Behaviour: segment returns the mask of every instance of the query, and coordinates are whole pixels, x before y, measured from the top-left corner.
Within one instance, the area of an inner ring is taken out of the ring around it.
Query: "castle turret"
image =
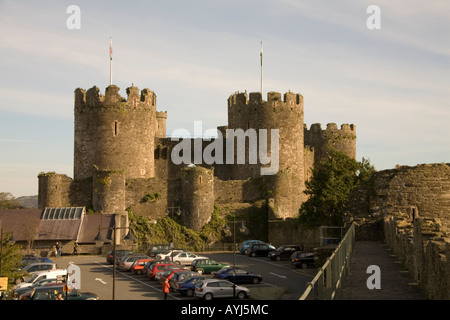
[[[214,210],[214,177],[213,170],[198,166],[191,165],[184,169],[182,181],[182,190],[183,210],[181,216],[183,225],[193,230],[200,231],[204,225],[208,223]]]
[[[311,125],[310,129],[304,128],[305,144],[314,148],[314,163],[319,163],[327,157],[330,150],[334,149],[343,153],[354,159],[356,158],[356,126],[352,124],[342,124],[340,130],[335,123],[331,123],[327,124],[326,129],[322,130],[321,125],[322,124],[316,123]]]
[[[273,161],[278,159],[278,168],[266,179],[273,182],[273,194],[275,195],[274,216],[280,218],[292,217],[298,215],[298,210],[304,198],[303,192],[304,188],[304,169],[303,152],[304,148],[303,127],[303,95],[289,92],[284,95],[283,99],[279,92],[268,92],[267,101],[263,101],[260,93],[250,93],[248,100],[246,93],[237,93],[228,98],[228,129],[241,129],[245,131],[249,129],[256,129],[258,137],[258,147],[260,147],[262,129],[267,135],[267,151],[271,153],[273,140],[272,133],[277,135],[279,147],[278,154],[269,154]],[[258,176],[263,168],[269,167],[259,159],[257,164],[234,165],[233,170],[233,179],[245,179]],[[246,146],[246,155],[248,160],[249,151],[252,146],[250,141]],[[288,185],[291,190],[284,190]]]
[[[141,92],[134,86],[127,88],[127,100],[120,96],[118,87],[113,84],[106,88],[105,96],[101,95],[98,88],[94,87],[85,92],[81,89],[75,90],[75,142],[74,165],[74,179],[78,180],[92,177],[94,165],[100,169],[117,170],[124,170],[124,178],[149,178],[154,176],[154,140],[156,133],[156,94],[145,88]]]

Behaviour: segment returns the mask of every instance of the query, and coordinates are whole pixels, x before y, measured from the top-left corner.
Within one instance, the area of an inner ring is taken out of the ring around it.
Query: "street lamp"
[[[97,235],[94,239],[97,248],[101,248],[107,239],[102,235],[101,230],[103,229],[112,230],[113,236],[112,234],[113,248],[113,281],[112,300],[115,300],[115,287],[116,265],[116,231],[122,229],[129,229],[129,230],[128,234],[122,239],[124,240],[126,244],[136,241],[136,239],[133,234],[129,228],[130,227],[118,227],[116,227],[115,223],[113,227],[107,227],[103,228],[99,227],[99,231]]]
[[[249,232],[247,226],[246,228],[243,220],[237,221],[235,220],[235,216],[233,216],[233,300],[235,297],[235,293],[236,289],[235,278],[236,273],[235,269],[236,267],[236,223],[240,223],[241,225],[239,229],[239,231],[245,235],[248,235]],[[226,224],[224,228],[225,233],[228,234],[231,232],[231,228]]]

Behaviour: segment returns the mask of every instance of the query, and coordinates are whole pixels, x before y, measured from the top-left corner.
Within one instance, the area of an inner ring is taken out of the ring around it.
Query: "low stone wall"
[[[409,270],[414,279],[418,282],[422,290],[429,299],[436,300],[450,300],[450,234],[445,224],[438,218],[428,218],[420,217],[413,220],[408,215],[399,213],[394,215],[389,215],[384,218],[384,224],[385,238],[386,242]]]

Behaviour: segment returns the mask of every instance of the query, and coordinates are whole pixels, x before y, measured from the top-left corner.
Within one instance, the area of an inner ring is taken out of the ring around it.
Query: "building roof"
[[[3,233],[6,234],[12,232],[16,241],[40,240],[69,241],[74,240],[79,243],[92,243],[100,228],[105,229],[114,225],[114,215],[110,214],[106,215],[85,215],[85,207],[62,207],[60,208],[46,208],[43,210],[25,210],[21,209],[7,210],[0,210],[0,224],[3,228]],[[107,232],[103,229],[102,233],[107,239],[111,239],[111,231]]]

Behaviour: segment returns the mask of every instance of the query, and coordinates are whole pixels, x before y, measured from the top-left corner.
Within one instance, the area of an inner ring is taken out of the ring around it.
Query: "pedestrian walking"
[[[75,241],[72,255],[78,255],[78,245]]]
[[[57,255],[59,258],[62,254],[62,244],[59,242],[56,243],[57,251]]]
[[[167,300],[167,295],[169,292],[170,286],[168,278],[167,280],[166,278],[162,285],[162,290],[164,294],[164,300]]]

